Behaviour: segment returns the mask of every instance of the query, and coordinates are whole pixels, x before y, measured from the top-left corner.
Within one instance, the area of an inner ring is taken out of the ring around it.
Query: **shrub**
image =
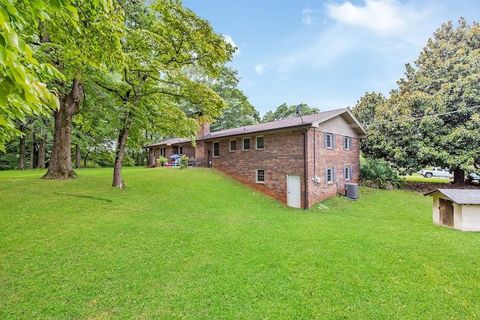
[[[397,170],[393,168],[384,160],[370,159],[366,158],[361,161],[361,180],[364,185],[376,188],[385,189],[401,188],[404,184],[404,180],[399,176]]]
[[[185,155],[182,155],[180,159],[180,168],[183,169],[187,168],[188,166],[189,157]]]
[[[161,166],[163,167],[164,166],[168,163],[168,159],[165,157],[161,156],[157,159],[157,163]]]

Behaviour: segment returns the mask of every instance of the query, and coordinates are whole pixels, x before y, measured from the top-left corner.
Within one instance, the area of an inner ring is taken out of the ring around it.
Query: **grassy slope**
[[[187,170],[163,169],[126,169],[125,176],[129,189],[122,191],[110,188],[111,169],[79,170],[79,180],[62,182],[40,180],[40,171],[0,172],[0,319],[65,318],[233,318],[472,318],[480,316],[480,249],[480,234],[458,232],[431,224],[431,199],[409,192],[362,189],[361,199],[355,203],[339,197],[324,203],[330,209],[302,211],[288,208],[220,175],[204,169]]]

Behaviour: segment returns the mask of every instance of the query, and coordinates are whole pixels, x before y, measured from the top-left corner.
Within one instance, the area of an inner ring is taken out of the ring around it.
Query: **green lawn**
[[[328,209],[297,210],[288,208],[208,169],[125,169],[124,175],[128,188],[123,191],[110,188],[111,169],[78,169],[78,180],[64,182],[39,180],[40,171],[0,172],[0,319],[143,319],[174,318],[204,319],[227,318],[256,319],[302,319],[311,318],[334,319],[419,319],[471,319],[480,317],[480,234],[460,232],[433,225],[431,221],[431,199],[408,191],[382,191],[364,188],[358,201],[337,198],[324,202]]]

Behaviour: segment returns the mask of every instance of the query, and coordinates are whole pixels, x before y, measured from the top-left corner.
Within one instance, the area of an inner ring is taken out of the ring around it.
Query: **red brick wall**
[[[284,203],[287,203],[287,175],[299,175],[301,180],[301,205],[304,206],[304,179],[303,132],[297,129],[257,135],[264,136],[265,149],[256,151],[255,134],[230,138],[219,139],[220,147],[220,157],[213,157],[213,141],[197,141],[196,149],[189,143],[183,144],[183,153],[195,158],[197,166],[208,166],[208,160],[211,159],[213,167],[242,182]],[[307,134],[307,202],[308,208],[320,201],[336,195],[339,192],[344,193],[345,184],[344,171],[344,166],[348,165],[352,166],[352,176],[349,182],[358,182],[360,170],[359,157],[359,139],[353,137],[350,150],[343,150],[343,135],[335,134],[335,149],[328,149],[324,148],[324,132],[316,128],[309,128]],[[335,182],[330,184],[325,182],[325,171],[327,167],[335,167]],[[265,169],[265,184],[256,183],[256,169]],[[244,137],[250,137],[250,151],[242,151]],[[237,151],[229,152],[230,139],[235,139],[237,143]],[[169,145],[166,149],[166,158],[172,155],[175,149]],[[160,153],[160,147],[155,147],[155,154]],[[314,181],[315,176],[319,177],[319,182]]]
[[[165,145],[161,146],[157,146],[153,147],[153,158],[151,155],[149,166],[155,166],[155,162],[160,156],[160,152],[161,148],[165,148],[166,149],[165,152],[166,152],[165,157],[169,160],[171,155],[174,154],[174,151],[172,146],[168,146]]]
[[[255,139],[256,135],[252,135],[236,137],[237,145],[237,150],[234,152],[229,152],[230,140],[234,138],[227,138],[218,140],[220,144],[220,157],[212,157],[212,163],[213,167],[242,182],[284,203],[287,201],[286,188],[287,175],[299,175],[302,182],[303,180],[303,168],[304,164],[303,149],[303,134],[300,130],[290,131],[274,133],[261,134],[264,138],[265,148],[262,150],[256,150],[255,145]],[[256,169],[265,169],[265,184],[256,183]],[[250,137],[250,151],[242,151],[243,141],[243,137]],[[301,187],[302,204],[303,206],[303,181]],[[214,143],[210,143],[210,148]],[[213,149],[210,154],[213,155]]]
[[[182,147],[182,153],[183,155],[187,155],[189,158],[194,159],[195,157],[195,149],[192,145],[191,143],[182,143],[184,144],[179,144],[178,147]]]
[[[196,142],[195,155],[195,162],[196,166],[200,166],[207,167],[208,165],[208,157],[209,143],[207,142],[202,141],[198,141]]]
[[[336,195],[339,192],[344,193],[345,185],[344,166],[348,165],[352,165],[352,176],[349,182],[358,182],[360,170],[359,157],[359,139],[353,137],[350,150],[344,150],[343,140],[344,135],[334,134],[335,140],[335,149],[326,149],[324,145],[324,133],[315,128],[310,128],[308,134],[308,184],[307,188],[309,195],[308,203],[309,207],[320,201]],[[325,182],[325,169],[329,167],[334,167],[336,180],[332,185]],[[320,182],[316,183],[313,179],[315,175],[320,178]]]

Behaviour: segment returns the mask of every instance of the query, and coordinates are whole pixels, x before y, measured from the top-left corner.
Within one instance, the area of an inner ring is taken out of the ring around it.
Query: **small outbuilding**
[[[480,231],[480,189],[438,189],[424,194],[433,196],[433,222],[437,224],[448,226],[463,231]]]

